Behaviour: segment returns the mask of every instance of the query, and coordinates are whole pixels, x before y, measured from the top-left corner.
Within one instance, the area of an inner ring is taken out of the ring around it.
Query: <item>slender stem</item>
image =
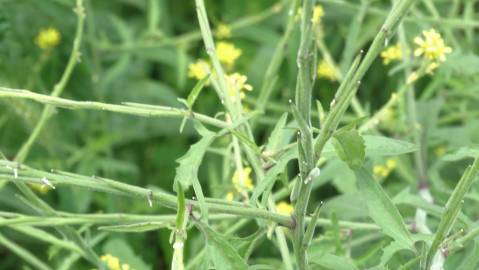
[[[183,109],[164,106],[159,106],[135,103],[124,103],[124,105],[120,105],[89,101],[76,101],[62,98],[39,94],[27,90],[23,90],[0,87],[0,97],[12,97],[33,100],[45,104],[49,104],[46,106],[54,106],[74,110],[80,109],[93,110],[101,110],[148,117],[181,118],[186,117],[192,119],[196,119],[204,123],[221,128],[224,128],[228,126],[226,122],[198,113]]]
[[[72,49],[68,62],[60,80],[55,86],[51,94],[52,97],[58,97],[64,90],[70,78],[76,64],[79,60],[80,52],[80,48],[84,27],[85,13],[82,0],[77,0],[75,9],[74,10],[77,16],[77,23],[76,32]],[[46,105],[43,110],[39,121],[27,140],[22,146],[15,158],[16,163],[20,164],[25,161],[32,146],[40,134],[53,112],[53,106],[49,105]],[[60,226],[56,228],[65,235],[70,240],[77,244],[79,248],[83,250],[84,257],[93,264],[97,265],[101,269],[105,268],[94,251],[84,240],[77,231],[72,228],[64,226]],[[14,182],[17,187],[31,204],[36,206],[40,210],[42,215],[55,215],[55,211],[46,203],[42,200],[23,182],[16,181]]]
[[[472,19],[448,18],[449,17],[438,18],[424,17],[420,17],[413,15],[404,17],[404,21],[415,25],[420,22],[430,23],[440,25],[443,27],[458,28],[479,28],[479,21]],[[319,0],[318,3],[330,4],[355,11],[361,9],[361,6],[354,3],[350,1],[338,0]],[[385,17],[388,16],[388,12],[380,8],[370,7],[367,11],[368,14],[372,14],[381,16]]]
[[[7,161],[0,161],[0,179],[8,180],[17,183],[28,183],[45,184],[42,180],[43,177],[47,178],[50,183],[54,185],[70,185],[87,188],[94,190],[132,197],[140,197],[146,200],[150,199],[156,201],[165,206],[173,209],[177,209],[177,200],[176,196],[162,192],[154,192],[151,190],[99,177],[90,177],[64,172],[59,173],[47,172],[33,169],[23,165],[18,169],[18,175],[16,179],[10,168],[16,168],[16,163]],[[208,208],[212,213],[220,213],[229,214],[247,217],[264,219],[276,222],[287,227],[292,227],[292,219],[288,216],[257,208],[207,202]],[[191,206],[194,210],[199,210],[199,205],[197,201],[193,200],[186,200],[186,204]]]
[[[65,88],[70,78],[76,64],[79,60],[80,56],[80,47],[82,39],[84,24],[85,15],[82,0],[77,0],[77,4],[75,10],[76,15],[77,13],[78,20],[76,32],[71,53],[65,69],[59,81],[55,86],[51,94],[52,97],[57,97],[61,95]],[[47,122],[51,116],[53,111],[53,106],[50,105],[46,105],[43,110],[40,118],[37,124],[27,140],[22,146],[20,150],[16,156],[15,160],[20,163],[24,162],[32,146],[40,134],[44,127]]]
[[[276,83],[278,79],[278,71],[280,67],[290,39],[295,28],[296,24],[296,17],[297,11],[299,7],[299,0],[292,0],[290,8],[288,12],[288,20],[286,25],[286,29],[281,39],[277,45],[272,58],[266,70],[262,85],[260,90],[258,99],[256,103],[256,109],[260,111],[264,111],[269,99],[273,92]]]
[[[30,264],[32,266],[40,270],[52,270],[49,266],[45,264],[39,259],[34,255],[27,250],[13,242],[8,239],[1,234],[0,235],[0,245],[2,245],[6,247],[12,251],[14,253]]]
[[[95,44],[100,50],[105,51],[132,52],[143,49],[150,49],[166,47],[170,46],[175,47],[185,44],[189,44],[201,39],[202,35],[200,31],[192,31],[172,38],[166,38],[159,41],[153,41],[155,42],[141,40],[138,42],[131,44],[113,45]],[[283,9],[283,5],[278,2],[267,9],[257,14],[242,18],[229,24],[229,26],[232,32],[257,24],[279,13]]]

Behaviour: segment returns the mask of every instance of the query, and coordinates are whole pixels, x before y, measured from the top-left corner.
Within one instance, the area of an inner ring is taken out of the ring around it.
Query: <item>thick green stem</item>
[[[304,242],[305,218],[312,186],[310,174],[316,166],[314,159],[311,119],[311,109],[312,89],[314,82],[316,61],[313,38],[313,26],[312,17],[314,0],[304,0],[302,7],[301,30],[301,41],[297,57],[298,73],[296,88],[296,108],[293,108],[293,112],[298,111],[295,114],[296,121],[300,127],[300,132],[298,137],[299,153],[298,161],[300,172],[298,197],[294,207],[294,211],[293,216],[295,220],[295,225],[293,233],[293,246],[297,265],[300,270],[308,269],[308,260],[306,251],[307,247]]]

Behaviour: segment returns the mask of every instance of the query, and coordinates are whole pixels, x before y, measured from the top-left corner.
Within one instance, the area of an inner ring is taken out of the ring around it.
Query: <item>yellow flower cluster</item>
[[[252,169],[249,167],[245,167],[242,171],[238,170],[235,171],[232,178],[232,182],[237,192],[240,193],[251,191],[254,189],[253,181],[250,175],[251,175]]]
[[[313,15],[311,20],[314,25],[319,25],[321,21],[321,19],[324,15],[325,13],[323,7],[320,5],[316,5],[313,10]]]
[[[335,66],[328,62],[329,61],[321,60],[319,63],[317,68],[318,78],[323,78],[327,79],[331,81],[336,81],[337,79],[337,74]]]
[[[245,91],[252,91],[253,87],[249,84],[246,83],[247,79],[247,77],[238,73],[234,73],[229,75],[225,75],[226,82],[230,96],[232,101],[235,102],[236,100],[237,92],[239,95],[240,99],[244,99],[245,97]]]
[[[416,47],[414,51],[414,56],[421,57],[427,61],[424,71],[428,74],[433,74],[434,70],[439,67],[439,62],[444,62],[446,59],[446,54],[452,53],[452,48],[445,45],[444,41],[440,34],[434,29],[430,29],[422,32],[422,35],[416,37],[414,40]],[[383,57],[383,63],[386,65],[393,61],[401,59],[403,54],[405,53],[398,44],[386,48],[381,54],[382,59]],[[407,78],[406,83],[411,84],[424,75],[424,73],[415,71]]]
[[[395,169],[397,165],[397,161],[393,159],[388,159],[385,165],[375,165],[373,168],[373,174],[377,177],[387,177],[391,172],[391,171]]]
[[[188,68],[188,77],[193,78],[200,80],[204,78],[209,74],[211,69],[211,65],[207,62],[205,60],[199,59],[194,63],[190,64]]]
[[[226,39],[231,37],[231,29],[227,24],[221,23],[217,26],[216,33],[217,38],[222,39]]]
[[[433,29],[429,29],[431,30],[426,30],[422,32],[422,36],[423,37],[419,36],[414,39],[414,43],[418,46],[415,50],[414,55],[418,57],[421,56],[429,60],[435,61],[440,60],[438,61],[444,62],[446,58],[446,54],[452,53],[452,48],[446,46],[440,34]]]
[[[48,28],[41,29],[35,38],[35,44],[40,48],[44,50],[49,50],[55,47],[59,44],[61,39],[61,34],[56,28],[50,27]]]
[[[110,270],[134,270],[127,264],[120,264],[120,262],[118,258],[110,254],[106,254],[100,257],[100,258],[102,261],[106,263],[106,264]]]
[[[234,44],[227,42],[223,42],[223,41],[217,43],[216,50],[218,58],[221,63],[225,64],[227,68],[231,68],[234,64],[237,59],[241,56],[242,52],[242,50],[235,47]]]
[[[399,43],[398,44],[390,46],[383,51],[380,55],[382,57],[384,66],[385,65],[387,65],[393,61],[399,60],[401,59],[403,55],[401,47]]]
[[[293,213],[294,209],[292,205],[286,202],[282,201],[277,204],[276,205],[276,211],[279,213],[286,215],[291,215]]]

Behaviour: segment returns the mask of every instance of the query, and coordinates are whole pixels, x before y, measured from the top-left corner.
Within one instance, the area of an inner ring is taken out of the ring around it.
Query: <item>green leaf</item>
[[[383,249],[383,253],[381,257],[380,264],[384,266],[385,266],[395,253],[401,250],[403,250],[405,249],[402,243],[396,242],[398,241],[394,241],[384,248]]]
[[[356,270],[358,269],[348,258],[326,253],[327,254],[325,254],[321,256],[315,256],[310,258],[311,262],[312,263],[321,267],[325,268],[329,270]]]
[[[425,211],[432,216],[434,216],[440,219],[443,213],[444,208],[434,204],[426,201],[418,195],[412,194],[409,187],[408,187],[396,195],[392,200],[395,205],[407,205],[411,206],[415,208],[419,208]],[[466,226],[471,226],[472,222],[467,216],[460,212],[457,219]]]
[[[231,237],[227,239],[228,241],[243,258],[247,258],[250,254],[252,248],[256,247],[266,234],[266,231],[261,229],[246,237]]]
[[[441,159],[448,161],[455,161],[467,158],[473,158],[477,156],[479,156],[479,146],[477,145],[472,145],[474,146],[463,147],[459,148],[456,152],[449,154],[444,155]]]
[[[146,264],[141,257],[137,255],[125,240],[118,238],[114,238],[109,240],[104,244],[102,249],[104,254],[110,254],[119,259],[121,264],[129,264],[131,269],[142,270],[147,270],[152,269],[150,265]]]
[[[197,122],[195,126],[202,137],[198,142],[192,145],[186,154],[176,161],[180,164],[176,170],[175,183],[179,182],[182,186],[184,190],[188,189],[190,185],[193,185],[194,192],[199,201],[202,217],[207,218],[208,212],[205,200],[198,177],[198,171],[205,153],[207,149],[212,142],[215,136],[215,133],[208,130],[199,123]]]
[[[364,141],[360,134],[355,130],[341,129],[336,132],[333,136],[332,143],[340,159],[347,163],[352,170],[359,169],[362,165],[365,159],[365,146]]]
[[[268,170],[261,181],[259,181],[255,188],[251,197],[251,201],[256,201],[263,192],[269,187],[273,185],[277,179],[278,175],[283,172],[284,169],[290,161],[296,157],[296,153],[295,148],[291,150],[286,152],[273,167]]]
[[[246,262],[228,240],[227,238],[213,230],[207,225],[200,222],[195,223],[205,236],[207,242],[208,256],[212,259],[215,269],[230,270],[245,270],[249,268]]]
[[[418,149],[416,145],[405,141],[393,139],[382,136],[368,135],[362,136],[364,140],[366,156],[395,156],[408,153],[414,152]],[[322,154],[323,157],[327,158],[334,157],[336,154],[332,144],[329,142],[326,144]]]
[[[268,139],[268,142],[266,146],[266,150],[269,151],[275,151],[279,149],[282,144],[283,139],[284,135],[287,118],[288,114],[286,113],[285,112],[277,122],[271,134]]]
[[[427,253],[426,261],[426,265],[430,266],[433,258],[444,240],[449,233],[462,208],[463,202],[464,197],[471,186],[478,173],[479,169],[479,156],[474,161],[465,171],[455,188],[448,200],[443,214],[441,220],[439,224],[433,241],[430,248]]]
[[[189,108],[191,109],[195,102],[201,91],[204,87],[209,79],[210,75],[209,75],[198,81],[188,96],[186,102]]]
[[[383,229],[384,233],[388,235],[398,242],[403,248],[414,250],[413,245],[413,241],[409,232],[398,210],[394,205],[388,196],[376,180],[375,181],[371,175],[364,167],[355,171],[359,189],[367,199],[366,202],[368,207],[369,215],[377,225],[378,225]]]
[[[149,231],[156,230],[167,227],[170,223],[158,222],[144,222],[142,223],[125,224],[119,225],[105,226],[101,226],[97,229],[102,230],[116,232],[129,232],[134,233],[141,232],[145,232]]]
[[[261,154],[261,150],[256,144],[256,143],[251,140],[245,135],[243,133],[233,129],[231,129],[230,132],[240,140],[244,145],[248,147],[252,150],[257,154],[259,155]]]

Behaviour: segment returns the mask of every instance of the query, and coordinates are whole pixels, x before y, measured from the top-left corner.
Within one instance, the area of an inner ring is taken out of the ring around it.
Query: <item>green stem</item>
[[[188,33],[182,34],[173,38],[166,38],[160,41],[154,42],[146,41],[142,41],[131,44],[114,45],[94,44],[100,50],[104,51],[127,52],[133,52],[144,49],[151,49],[167,47],[175,47],[197,41],[201,39],[202,35],[200,31],[193,31]],[[233,32],[257,24],[279,13],[283,7],[281,4],[274,4],[269,8],[257,14],[242,18],[228,25]]]
[[[40,103],[49,104],[46,106],[54,106],[74,110],[80,109],[109,111],[146,117],[181,118],[186,117],[190,119],[196,119],[204,123],[221,128],[229,127],[226,122],[201,114],[187,110],[178,108],[135,103],[122,103],[125,105],[120,105],[89,101],[76,101],[62,98],[39,94],[30,91],[0,87],[0,97],[11,97],[34,100]]]
[[[313,23],[311,19],[313,14],[313,0],[304,0],[302,7],[301,30],[301,39],[297,57],[298,73],[296,88],[296,110],[293,106],[293,113],[297,110],[295,114],[296,121],[300,127],[300,133],[298,137],[299,152],[298,159],[300,172],[299,185],[299,190],[297,200],[295,204],[293,216],[295,220],[295,225],[293,233],[293,246],[297,265],[300,270],[308,269],[308,260],[306,250],[308,246],[304,243],[305,223],[305,218],[310,195],[312,188],[312,181],[310,174],[316,166],[314,159],[313,146],[311,119],[311,109],[312,89],[315,77],[316,53],[314,49],[313,36]]]
[[[83,33],[85,14],[82,0],[77,0],[76,3],[75,12],[78,18],[77,23],[76,32],[72,49],[67,65],[59,81],[55,86],[51,94],[52,97],[58,97],[63,91],[66,86],[76,64],[79,60],[80,52],[79,53]],[[15,162],[19,164],[23,163],[26,159],[31,148],[34,143],[43,129],[48,120],[51,116],[54,108],[50,105],[46,105],[37,124],[27,140],[22,146],[15,158]],[[73,228],[62,226],[56,228],[65,235],[70,240],[77,244],[83,251],[85,258],[102,269],[104,268],[97,255],[91,248],[80,236]],[[46,216],[55,214],[54,210],[46,203],[39,198],[24,182],[14,181],[15,184],[31,204],[35,205],[41,210],[41,214]]]
[[[296,25],[296,18],[297,11],[299,7],[299,0],[294,0],[291,2],[291,6],[288,12],[288,20],[286,25],[286,29],[274,52],[273,56],[266,70],[262,85],[259,94],[256,104],[256,110],[265,111],[265,108],[273,92],[276,83],[278,79],[278,71],[281,66],[288,44]]]
[[[27,250],[13,242],[8,239],[2,235],[0,233],[0,245],[4,246],[20,257],[28,263],[33,267],[40,270],[52,270],[49,266],[45,264],[39,259],[34,255]]]

